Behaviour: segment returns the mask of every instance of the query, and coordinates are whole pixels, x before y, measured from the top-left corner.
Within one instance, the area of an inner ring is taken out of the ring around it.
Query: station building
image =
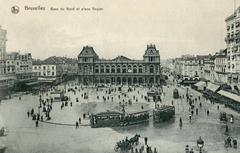
[[[85,46],[82,50],[78,56],[78,77],[79,83],[87,85],[92,84],[120,84],[124,85],[126,84],[130,85],[134,84],[149,85],[160,85],[161,72],[160,61],[160,57],[159,50],[156,49],[155,45],[147,45],[147,49],[146,49],[142,60],[135,60],[128,58],[124,56],[119,56],[115,58],[106,60],[107,59],[100,59],[96,52],[94,51],[93,47],[89,46]]]

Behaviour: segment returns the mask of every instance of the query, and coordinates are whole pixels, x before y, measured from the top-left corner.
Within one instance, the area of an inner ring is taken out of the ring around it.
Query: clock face
[[[128,72],[131,73],[133,71],[130,69],[128,69]]]

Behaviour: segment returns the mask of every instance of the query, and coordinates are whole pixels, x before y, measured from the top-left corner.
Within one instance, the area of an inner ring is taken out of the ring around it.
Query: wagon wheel
[[[118,150],[119,148],[117,144],[116,144],[114,148],[114,151],[117,152],[118,152]]]

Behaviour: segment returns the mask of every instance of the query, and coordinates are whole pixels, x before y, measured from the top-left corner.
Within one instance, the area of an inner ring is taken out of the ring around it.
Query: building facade
[[[34,77],[33,79],[32,64],[32,57],[31,53],[20,54],[19,52],[11,52],[13,53],[8,53],[6,59],[6,73],[14,73],[16,77],[16,82],[29,82],[33,81]]]
[[[208,55],[206,56],[196,56],[184,55],[179,58],[176,58],[174,61],[174,65],[176,74],[181,78],[186,79],[184,78],[193,79],[199,79],[204,78],[204,64],[207,57],[208,59]]]
[[[238,85],[240,80],[240,75],[239,77],[240,71],[240,7],[238,7],[233,14],[226,18],[225,23],[226,21],[226,36],[225,40],[227,49],[227,68],[226,70],[228,74],[228,83],[231,85]]]
[[[219,83],[220,84],[227,84],[228,75],[227,72],[227,50],[225,49],[226,50],[221,50],[215,54],[214,64],[215,66],[214,65],[215,78],[215,82]]]
[[[44,82],[59,83],[63,81],[69,77],[72,77],[77,75],[78,68],[77,61],[76,59],[69,58],[63,57],[59,57],[53,56],[42,61],[38,60],[35,60],[33,63],[33,68],[32,68],[35,75],[38,79],[39,82]]]
[[[6,55],[6,49],[7,35],[7,31],[1,28],[1,25],[0,28],[0,96],[2,96],[1,93],[2,93],[6,90],[7,90],[11,89],[14,85],[15,76],[14,69],[9,69],[7,68]]]
[[[60,77],[61,73],[61,72],[57,66],[56,64],[43,62],[41,61],[34,61],[33,64],[33,71],[39,82],[51,82],[49,83],[55,82],[59,82]]]
[[[124,56],[119,56],[113,59],[108,60],[104,59],[100,59],[94,50],[92,46],[85,46],[82,50],[78,56],[78,75],[79,83],[86,84],[126,84],[130,85],[134,84],[151,85],[160,85],[161,81],[160,80],[161,73],[160,62],[160,56],[159,52],[154,45],[150,44],[152,45],[147,45],[147,48],[143,56],[143,60],[133,60],[128,58]]]
[[[0,60],[4,60],[5,59],[6,51],[6,45],[7,39],[6,34],[7,36],[7,31],[1,28],[1,25],[0,27]]]
[[[207,81],[214,82],[215,80],[215,74],[214,70],[215,66],[214,59],[215,61],[215,56],[210,56],[210,57],[205,59],[204,64],[204,79]]]

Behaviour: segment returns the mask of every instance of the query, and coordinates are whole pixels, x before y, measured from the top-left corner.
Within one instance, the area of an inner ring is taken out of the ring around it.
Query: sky
[[[50,56],[63,56],[76,58],[85,45],[93,46],[97,54],[102,58],[109,59],[121,55],[134,59],[142,59],[146,46],[151,43],[155,44],[160,53],[162,59],[178,57],[183,54],[198,54],[202,55],[216,52],[226,47],[224,40],[226,33],[226,29],[225,18],[232,14],[234,9],[234,0],[9,0],[0,0],[0,24],[2,28],[7,30],[7,52],[18,51],[25,53],[30,52],[34,58],[44,59]],[[61,8],[72,7],[79,8],[88,7],[103,8],[103,11],[49,11],[50,7],[63,7]],[[46,7],[45,11],[34,10],[36,11],[23,10],[25,6],[29,6],[34,7],[39,6]],[[11,13],[11,7],[15,5],[19,6],[20,10],[18,14]],[[240,6],[240,0],[236,0],[236,6]]]

